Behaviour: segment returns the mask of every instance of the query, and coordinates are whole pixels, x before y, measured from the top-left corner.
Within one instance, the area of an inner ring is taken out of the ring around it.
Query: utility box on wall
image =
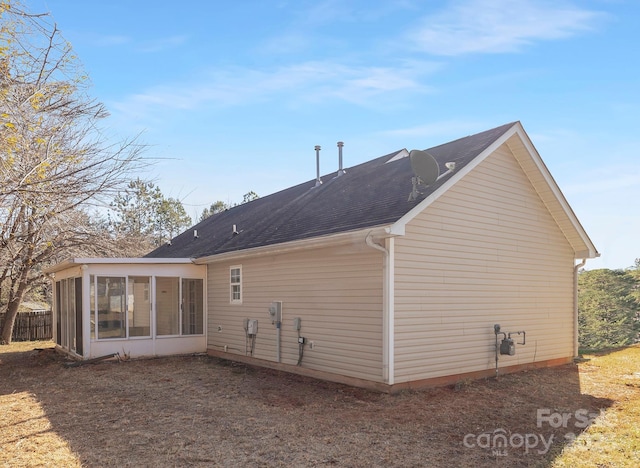
[[[248,336],[253,336],[257,335],[258,327],[258,320],[254,319],[247,319],[246,324],[246,331]]]
[[[269,314],[271,319],[273,323],[278,323],[282,321],[282,301],[275,301],[270,304],[268,311],[269,309]]]

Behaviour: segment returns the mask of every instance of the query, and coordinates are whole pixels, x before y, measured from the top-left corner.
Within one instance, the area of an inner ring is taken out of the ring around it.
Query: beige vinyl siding
[[[489,369],[495,366],[493,325],[499,323],[504,331],[526,330],[527,342],[525,346],[517,346],[516,356],[500,356],[500,367],[573,356],[573,275],[574,251],[507,146],[503,145],[407,225],[406,235],[397,238],[395,244],[395,383]]]
[[[296,365],[298,360],[298,336],[293,324],[294,317],[301,317],[301,335],[314,342],[314,350],[305,345],[302,366],[352,377],[382,381],[382,254],[363,245],[309,250],[208,265],[208,286],[208,348],[222,350],[227,346],[228,352],[245,355],[245,342],[244,319],[258,319],[258,330],[253,357],[276,362],[276,329],[269,318],[268,307],[272,301],[283,301],[281,337],[281,363]],[[242,304],[229,304],[229,267],[242,265]]]

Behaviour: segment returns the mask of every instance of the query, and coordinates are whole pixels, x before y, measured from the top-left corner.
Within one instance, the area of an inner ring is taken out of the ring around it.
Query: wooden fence
[[[12,341],[25,341],[48,340],[53,338],[52,310],[35,310],[35,311],[18,313],[16,317],[12,337]],[[0,314],[0,330],[4,321],[4,314]]]

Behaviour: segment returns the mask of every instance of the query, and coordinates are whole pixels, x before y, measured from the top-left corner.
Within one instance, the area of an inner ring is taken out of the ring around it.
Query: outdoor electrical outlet
[[[315,347],[315,343],[314,341],[310,341],[309,343],[309,347],[312,351]]]

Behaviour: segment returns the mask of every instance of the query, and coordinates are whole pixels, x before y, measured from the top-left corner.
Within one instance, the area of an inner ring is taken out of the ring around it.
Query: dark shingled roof
[[[315,188],[315,179],[212,215],[146,256],[153,258],[195,258],[298,240],[394,223],[448,180],[446,176],[430,186],[420,188],[421,193],[415,201],[407,201],[412,189],[412,171],[409,157],[404,157],[392,162],[386,162],[404,150],[400,150],[344,170],[347,172],[339,177],[334,173],[323,176],[323,184]],[[475,158],[515,124],[510,123],[505,125],[435,147],[427,149],[440,165],[440,174],[446,171],[445,162],[456,162],[456,173]],[[233,234],[233,225],[237,228],[238,234]],[[193,235],[193,229],[197,230],[198,238]]]

